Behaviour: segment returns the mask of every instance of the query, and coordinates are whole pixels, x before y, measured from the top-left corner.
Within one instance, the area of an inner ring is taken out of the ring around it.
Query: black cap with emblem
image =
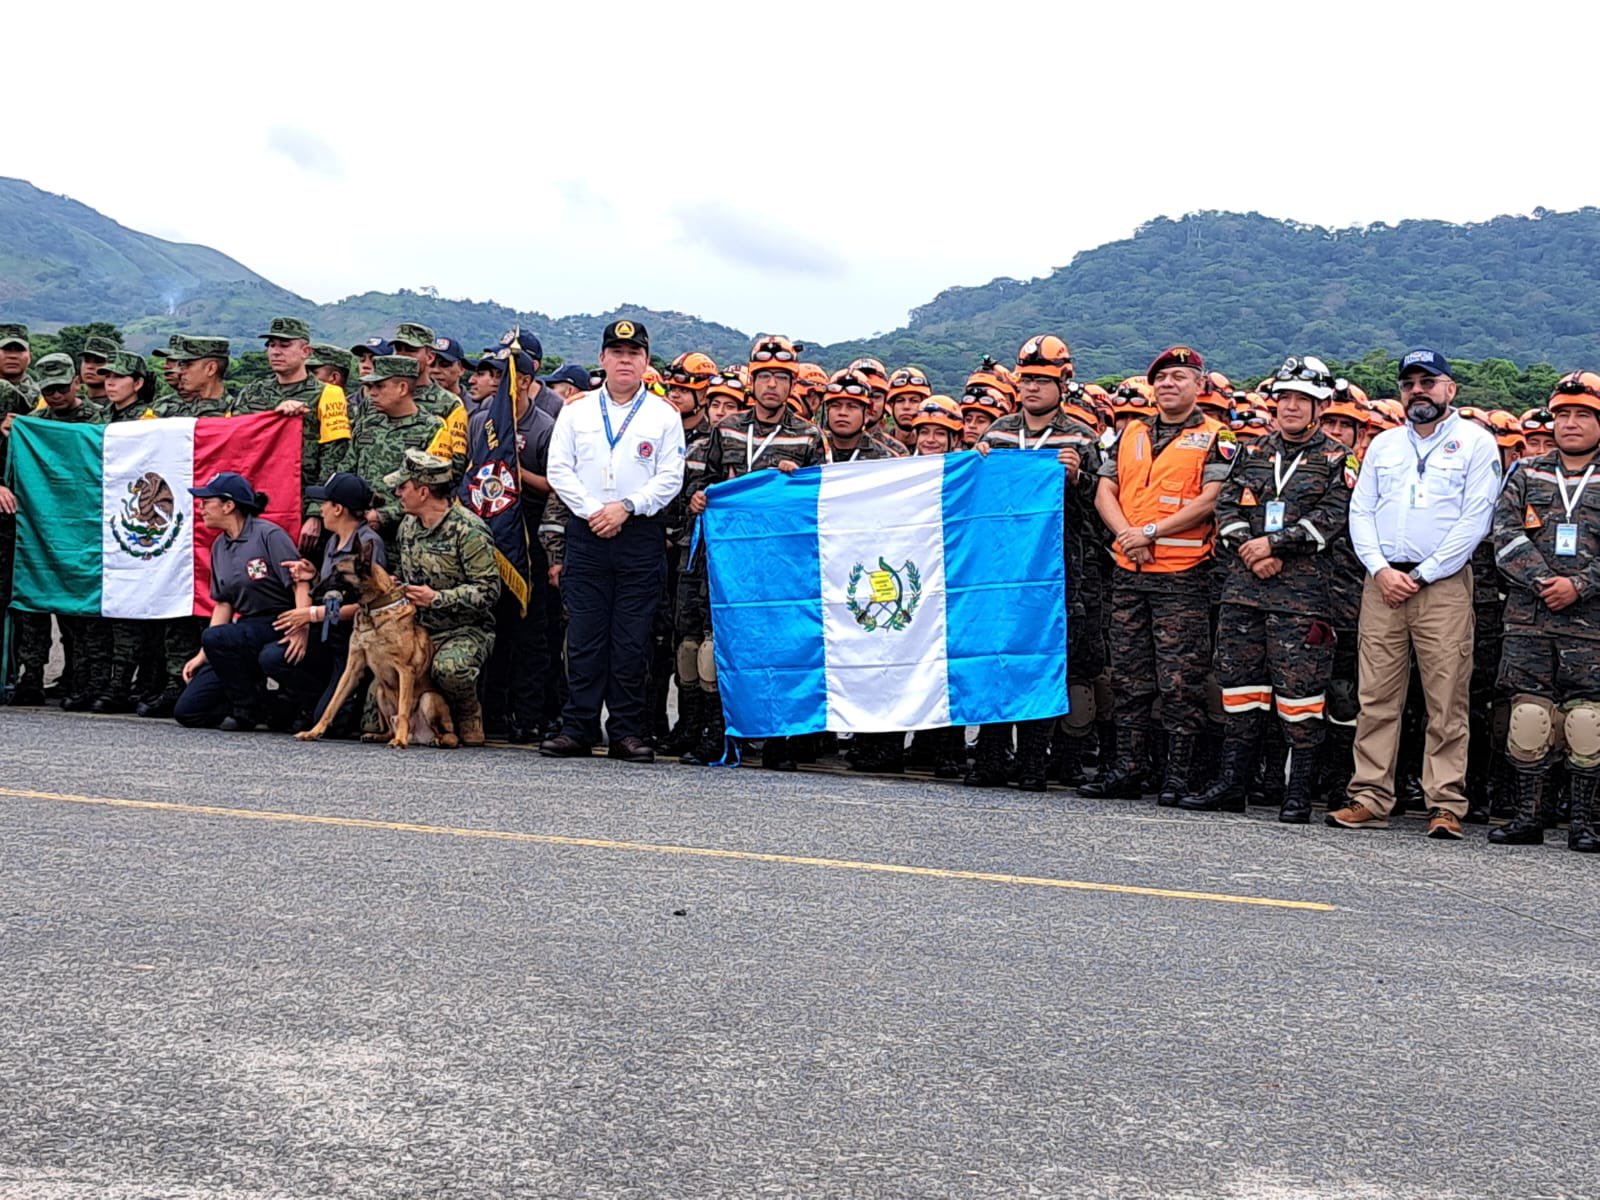
[[[640,323],[625,319],[612,322],[605,328],[602,338],[602,348],[618,345],[635,345],[649,352],[649,339],[647,329]]]

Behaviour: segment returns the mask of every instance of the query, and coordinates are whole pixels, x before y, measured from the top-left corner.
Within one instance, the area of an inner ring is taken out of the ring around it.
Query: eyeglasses
[[[1309,356],[1303,359],[1291,356],[1274,372],[1274,379],[1281,381],[1297,380],[1312,382],[1325,387],[1332,387],[1334,382],[1329,369],[1320,359]]]

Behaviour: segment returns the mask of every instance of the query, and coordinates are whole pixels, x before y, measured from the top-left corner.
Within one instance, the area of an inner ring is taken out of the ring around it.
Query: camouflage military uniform
[[[1600,488],[1593,479],[1578,494],[1583,472],[1566,475],[1558,451],[1521,462],[1507,478],[1494,512],[1491,535],[1507,591],[1497,686],[1512,699],[1507,752],[1518,781],[1518,820],[1540,824],[1544,771],[1564,745],[1572,795],[1572,848],[1593,849],[1595,792],[1600,776],[1600,573]],[[1553,611],[1539,595],[1540,580],[1570,578],[1579,592],[1575,603]],[[1542,711],[1548,734],[1541,746],[1526,731],[1538,724]],[[1573,553],[1561,554],[1564,527],[1571,532]],[[1572,504],[1568,510],[1557,479],[1564,479]]]
[[[1276,711],[1291,749],[1308,752],[1323,741],[1327,688],[1335,650],[1330,614],[1329,579],[1336,567],[1330,550],[1347,526],[1348,505],[1355,478],[1355,461],[1346,447],[1317,430],[1305,441],[1289,443],[1278,433],[1241,445],[1216,507],[1220,558],[1227,566],[1214,662],[1222,692],[1229,737],[1255,738],[1259,731],[1258,712]],[[1284,567],[1274,576],[1259,579],[1237,554],[1244,543],[1264,536]],[[1275,502],[1284,505],[1278,531],[1267,532]],[[1280,491],[1277,473],[1285,474]]]
[[[401,580],[407,584],[425,584],[439,592],[438,606],[418,609],[417,618],[434,642],[433,677],[454,711],[476,706],[476,684],[494,645],[494,608],[501,586],[493,539],[484,523],[459,505],[452,505],[442,520],[429,529],[416,516],[406,516],[399,526],[398,543]]]
[[[16,534],[16,520],[14,514],[0,513],[0,621],[5,619],[10,603],[12,583],[12,571]],[[32,402],[21,390],[0,379],[0,421],[9,416],[14,418],[27,414],[32,408]],[[9,438],[0,436],[0,483],[4,483],[8,459]]]
[[[397,532],[404,514],[399,502],[383,486],[382,479],[404,465],[406,450],[420,450],[454,462],[448,451],[448,433],[441,418],[418,411],[406,417],[391,418],[373,408],[363,419],[351,439],[345,470],[358,475],[373,485],[375,506],[380,518],[379,531],[392,557],[397,545]],[[453,466],[453,477],[460,478]]]
[[[1092,505],[1103,460],[1095,432],[1078,420],[1058,411],[1038,435],[1031,433],[1021,412],[999,417],[978,440],[992,451],[1024,451],[1055,454],[1066,448],[1079,454],[1078,482],[1066,482],[1064,498],[1063,555],[1067,585],[1068,684],[1071,709],[1065,720],[1071,741],[1057,740],[1056,751],[1068,760],[1081,754],[1077,740],[1090,734],[1094,717],[1094,681],[1105,666],[1105,647],[1100,633],[1104,585],[1097,545],[1101,522]],[[1018,773],[1025,780],[1044,780],[1046,754],[1060,717],[1024,723],[1017,730]],[[998,782],[1003,778],[1004,752],[1012,740],[1009,724],[980,727],[972,783]],[[1059,765],[1076,783],[1078,774],[1070,761]]]
[[[284,385],[273,376],[247,385],[233,401],[232,415],[244,415],[275,410],[283,401],[296,401],[305,405],[307,410],[303,418],[302,451],[302,492],[319,484],[335,472],[346,470],[351,434],[348,409],[341,390],[324,384],[309,374],[304,380]],[[315,504],[302,494],[303,510],[312,515],[316,512]]]
[[[1148,572],[1127,570],[1114,562],[1109,597],[1111,614],[1109,654],[1116,697],[1116,715],[1119,726],[1144,732],[1150,728],[1152,708],[1159,694],[1164,722],[1171,730],[1198,735],[1206,717],[1205,685],[1212,657],[1208,631],[1212,568],[1210,562],[1177,572]],[[1153,455],[1158,455],[1181,435],[1204,424],[1205,416],[1198,408],[1178,425],[1152,419],[1148,424]],[[1213,443],[1201,475],[1203,485],[1227,480],[1234,444],[1218,437]],[[1108,452],[1099,473],[1102,479],[1117,480],[1117,453]]]
[[[458,482],[465,471],[468,458],[468,423],[466,409],[459,396],[430,381],[416,390],[414,399],[419,411],[439,418],[446,427],[448,454],[439,453],[451,461],[454,477]]]

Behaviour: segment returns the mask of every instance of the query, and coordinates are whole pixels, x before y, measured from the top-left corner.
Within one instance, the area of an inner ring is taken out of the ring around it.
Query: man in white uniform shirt
[[[1408,424],[1379,434],[1370,445],[1349,507],[1350,544],[1367,571],[1360,616],[1360,707],[1347,807],[1328,813],[1327,824],[1348,828],[1383,828],[1395,803],[1395,762],[1414,649],[1428,712],[1422,785],[1429,812],[1428,837],[1459,840],[1468,806],[1465,785],[1474,619],[1470,556],[1488,531],[1501,482],[1500,455],[1492,434],[1450,410],[1457,389],[1444,356],[1419,348],[1400,360],[1399,386]]]
[[[563,406],[551,437],[546,478],[569,510],[560,587],[568,615],[567,664],[569,692],[560,733],[540,744],[541,753],[551,757],[586,756],[599,741],[601,704],[608,709],[609,756],[632,762],[653,762],[654,754],[647,740],[646,689],[652,622],[665,589],[667,542],[664,510],[682,489],[686,447],[678,409],[642,385],[649,362],[648,334],[643,324],[620,319],[605,328],[599,362],[606,374],[603,385]]]

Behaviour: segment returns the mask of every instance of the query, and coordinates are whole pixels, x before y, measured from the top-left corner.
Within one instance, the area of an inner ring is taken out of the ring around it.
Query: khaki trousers
[[[1366,580],[1362,598],[1359,635],[1359,690],[1361,706],[1354,749],[1354,772],[1348,790],[1349,799],[1385,818],[1395,805],[1395,772],[1402,713],[1406,703],[1412,650],[1416,656],[1428,716],[1424,749],[1422,783],[1427,805],[1464,817],[1468,807],[1465,789],[1467,761],[1469,698],[1474,634],[1473,585],[1470,566],[1422,588],[1396,610],[1386,604],[1373,577]]]

